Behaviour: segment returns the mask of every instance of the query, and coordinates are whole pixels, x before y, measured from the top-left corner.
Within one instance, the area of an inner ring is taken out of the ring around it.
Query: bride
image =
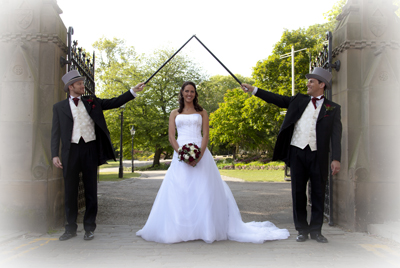
[[[228,185],[222,180],[217,167],[210,152],[207,148],[209,137],[209,125],[207,112],[198,103],[198,96],[195,84],[191,82],[185,82],[182,86],[179,96],[179,108],[171,112],[169,122],[169,139],[174,151],[173,159],[160,188],[145,226],[135,234],[146,240],[162,243],[174,243],[201,239],[208,243],[223,240],[231,240],[242,242],[262,243],[267,240],[287,239],[290,233],[285,229],[280,229],[270,222],[243,222],[236,202]],[[201,154],[198,159],[188,163],[178,161],[178,148],[187,143],[194,143],[201,147]],[[178,139],[175,138],[175,128],[178,132]]]

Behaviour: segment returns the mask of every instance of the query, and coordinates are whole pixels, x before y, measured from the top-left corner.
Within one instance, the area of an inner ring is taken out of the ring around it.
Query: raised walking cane
[[[240,80],[223,64],[207,47],[198,39],[196,35],[194,35],[194,36],[203,47],[218,61],[229,73],[240,85],[242,84]]]
[[[202,46],[218,61],[229,73],[240,85],[242,84],[240,80],[221,62],[203,43],[198,39],[196,35],[193,35],[187,42],[170,57],[161,67],[144,82],[146,84],[165,66],[184,46],[185,46],[194,36]]]
[[[161,69],[176,55],[190,40],[194,37],[196,36],[194,34],[186,43],[171,56],[160,68],[147,79],[144,83],[145,84],[147,84]]]

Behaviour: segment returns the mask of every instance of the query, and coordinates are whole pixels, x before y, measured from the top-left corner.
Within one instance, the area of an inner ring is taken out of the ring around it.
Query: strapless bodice
[[[175,123],[177,128],[178,136],[177,142],[181,146],[186,143],[194,142],[200,147],[202,138],[201,134],[202,126],[202,116],[199,114],[178,114],[175,119]]]

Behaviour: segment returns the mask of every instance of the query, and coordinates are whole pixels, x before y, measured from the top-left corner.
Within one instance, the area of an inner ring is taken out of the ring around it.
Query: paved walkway
[[[288,183],[248,183],[226,179],[238,203],[244,221],[269,219],[281,228],[287,228],[291,234],[288,240],[270,241],[263,244],[239,243],[232,241],[221,241],[208,244],[202,241],[196,241],[173,244],[161,244],[145,241],[135,234],[144,224],[159,186],[165,173],[164,171],[144,172],[143,178],[128,179],[120,182],[99,183],[99,199],[100,203],[98,224],[93,241],[83,241],[83,226],[79,225],[78,236],[67,241],[59,242],[58,237],[64,232],[60,229],[51,234],[39,234],[14,231],[0,232],[0,267],[84,267],[214,267],[303,267],[307,268],[336,267],[341,268],[372,267],[383,268],[400,267],[400,243],[363,233],[348,232],[337,227],[324,226],[323,232],[330,242],[326,244],[321,244],[311,240],[301,243],[295,241],[296,234],[291,219],[291,207],[287,204],[290,199],[290,188]],[[104,206],[105,202],[111,206]]]

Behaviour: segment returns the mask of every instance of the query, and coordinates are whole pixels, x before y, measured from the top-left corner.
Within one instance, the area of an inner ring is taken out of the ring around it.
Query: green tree
[[[242,148],[254,152],[265,153],[268,157],[272,158],[273,151],[276,138],[279,132],[280,125],[274,123],[279,120],[279,108],[269,104],[259,98],[251,97],[246,99],[244,107],[242,109],[242,116],[244,123],[246,125],[245,134],[247,143]]]
[[[151,148],[154,152],[153,166],[158,165],[162,152],[171,155],[173,151],[168,139],[168,130],[169,116],[171,111],[179,106],[178,101],[179,92],[184,81],[192,81],[196,84],[202,82],[203,76],[195,63],[194,63],[183,54],[178,54],[162,69],[152,79],[147,85],[145,89],[135,101],[135,105],[132,108],[128,123],[134,126],[136,130],[135,141],[139,143],[141,147],[147,149]],[[171,49],[161,49],[156,51],[152,56],[147,58],[145,72],[147,78],[158,69],[176,50]]]
[[[255,86],[268,90],[275,93],[288,96],[292,96],[292,74],[291,57],[283,58],[280,57],[291,52],[292,45],[296,51],[305,48],[309,49],[295,53],[294,63],[295,67],[295,93],[306,93],[306,81],[305,76],[309,71],[310,58],[313,54],[317,54],[318,48],[320,48],[326,31],[325,27],[320,25],[316,25],[308,29],[300,29],[291,31],[285,30],[279,42],[275,44],[272,55],[263,61],[259,61],[253,71],[253,77],[255,80]],[[283,121],[285,110],[269,104],[261,106],[264,111],[264,117],[272,121],[257,125],[257,127],[265,127],[266,134],[264,147],[269,154],[273,151],[271,149],[275,143],[278,130]],[[262,110],[258,111],[261,115]]]
[[[327,11],[328,12],[324,13],[323,12],[324,18],[328,20],[328,22],[327,24],[329,25],[330,31],[333,31],[337,21],[336,22],[336,17],[342,12],[342,8],[346,5],[347,1],[348,0],[338,0],[334,5],[331,10]]]
[[[242,110],[245,105],[245,101],[249,96],[243,93],[241,89],[236,88],[234,89],[229,89],[224,96],[224,101],[217,110],[210,115],[210,144],[220,144],[227,143],[233,150],[233,158],[236,159],[236,155],[240,146],[246,142],[245,135],[246,127],[244,124],[242,114]]]
[[[143,80],[144,76],[141,67],[143,56],[136,53],[134,47],[127,47],[124,40],[116,38],[110,39],[102,37],[92,45],[96,51],[96,71],[95,75],[96,83],[96,95],[102,98],[113,98],[127,91],[132,87]],[[120,150],[120,144],[121,124],[120,118],[121,110],[113,109],[104,112],[107,124],[110,131],[110,137],[115,149]],[[123,131],[123,148],[124,156],[130,158],[131,154],[131,138],[129,125],[125,119],[122,131]],[[125,104],[125,118],[134,105],[135,100]]]
[[[399,9],[400,5],[400,0],[393,0],[394,7],[395,5],[397,8],[395,12],[398,17],[400,17],[400,7]]]
[[[199,99],[200,103],[204,109],[206,109],[209,114],[213,113],[215,111],[219,108],[219,104],[224,101],[224,96],[228,89],[240,88],[239,84],[232,76],[228,75],[224,76],[225,75],[217,75],[212,77],[209,79],[204,81],[197,86],[197,90],[199,95]],[[247,78],[238,74],[234,75],[243,83],[247,83],[251,84],[255,82],[251,78]]]
[[[131,138],[130,130],[133,125],[136,131],[134,140],[135,150],[154,151],[153,165],[158,165],[162,153],[173,153],[168,140],[168,123],[171,110],[178,107],[178,93],[183,82],[189,80],[200,83],[203,77],[196,65],[183,54],[178,54],[152,78],[143,91],[138,93],[138,97],[124,106],[124,118],[122,130],[123,136],[123,152],[125,157],[131,157]],[[152,74],[174,53],[174,49],[158,49],[153,55],[146,57],[136,54],[133,47],[126,47],[123,40],[102,38],[93,45],[97,51],[97,59],[98,67],[96,71],[96,78],[99,96],[103,98],[111,98],[125,92],[138,83],[143,82]],[[116,109],[104,112],[112,141],[115,148],[120,149],[121,123],[120,119],[121,111]]]

